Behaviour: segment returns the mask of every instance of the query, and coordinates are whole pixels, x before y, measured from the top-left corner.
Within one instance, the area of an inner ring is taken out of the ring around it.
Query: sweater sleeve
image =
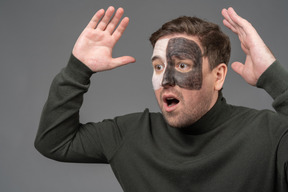
[[[276,111],[284,116],[282,117],[284,118],[282,123],[280,122],[281,126],[283,126],[285,130],[280,139],[279,143],[277,147],[277,157],[278,177],[278,182],[280,182],[280,186],[281,190],[279,191],[288,191],[288,155],[287,151],[288,145],[287,121],[288,109],[288,72],[282,67],[278,61],[276,61],[262,74],[257,83],[257,87],[264,88],[270,96],[274,99],[273,106]]]
[[[281,190],[278,191],[288,191],[288,155],[287,151],[288,145],[288,133],[286,133],[281,139],[279,145],[278,144],[277,157],[278,177],[278,180],[280,183]]]
[[[280,63],[276,60],[260,77],[257,83],[257,87],[262,88],[267,91],[267,92],[274,100],[273,104],[272,104],[274,108],[277,112],[287,116],[288,114],[288,73]]]
[[[87,92],[90,84],[90,77],[92,76],[93,72],[76,58],[72,54],[71,56],[68,65],[55,77],[51,85],[48,98],[44,106],[42,113],[38,130],[34,144],[36,149],[42,154],[47,157],[59,161],[70,162],[93,163],[107,163],[107,156],[119,140],[120,134],[114,121],[105,121],[98,123],[93,123],[81,124],[79,121],[79,110],[82,104],[84,92]],[[110,146],[103,149],[101,142],[104,138],[99,139],[99,137],[108,136],[111,141]],[[107,128],[106,131],[99,131],[103,128]]]

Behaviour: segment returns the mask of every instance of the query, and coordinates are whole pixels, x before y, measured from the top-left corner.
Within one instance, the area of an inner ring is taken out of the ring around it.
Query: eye
[[[192,69],[191,65],[184,62],[179,62],[176,66],[176,70],[180,71],[181,72],[188,72]]]
[[[159,72],[163,70],[164,68],[164,66],[159,64],[155,64],[154,66],[154,70],[157,72]]]
[[[180,69],[185,69],[189,66],[188,65],[184,63],[180,63],[179,66]]]

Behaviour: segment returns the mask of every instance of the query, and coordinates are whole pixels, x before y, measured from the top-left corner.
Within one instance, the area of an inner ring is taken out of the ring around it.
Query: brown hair
[[[196,17],[191,17],[183,16],[176,19],[170,21],[162,25],[162,27],[152,34],[150,38],[150,41],[153,47],[154,47],[157,40],[162,37],[173,34],[184,34],[198,37],[201,43],[204,50],[203,56],[207,56],[209,61],[211,70],[217,66],[222,63],[228,64],[230,58],[230,54],[231,50],[229,37],[222,32],[219,26],[213,23],[205,21]]]

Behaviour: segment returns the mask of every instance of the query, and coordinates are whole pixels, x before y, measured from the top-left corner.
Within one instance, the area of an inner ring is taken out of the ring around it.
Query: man
[[[231,67],[244,78],[249,84],[264,88],[274,99],[273,105],[277,112],[265,110],[261,111],[228,105],[222,95],[221,90],[225,79],[230,52],[229,38],[216,25],[197,18],[181,17],[165,24],[151,36],[150,40],[154,48],[152,59],[154,71],[152,81],[156,97],[162,113],[151,113],[147,110],[141,113],[135,113],[96,123],[79,124],[79,112],[83,99],[83,94],[88,90],[90,77],[93,73],[112,69],[135,61],[134,57],[126,56],[112,59],[112,49],[128,25],[129,19],[126,17],[120,22],[124,9],[119,8],[112,19],[115,7],[109,7],[106,12],[102,9],[97,12],[82,33],[74,46],[69,63],[54,79],[42,116],[34,146],[44,155],[55,160],[67,162],[109,163],[124,191],[186,191],[222,191],[254,191],[287,191],[288,129],[288,102],[288,76],[259,36],[251,24],[236,14],[232,8],[223,9],[224,24],[239,36],[242,48],[247,55],[245,65],[235,61]]]

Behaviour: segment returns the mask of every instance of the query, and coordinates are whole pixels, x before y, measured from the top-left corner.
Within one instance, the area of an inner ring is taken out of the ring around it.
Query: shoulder
[[[259,135],[266,134],[279,139],[284,133],[288,131],[288,117],[282,114],[276,112],[272,110],[265,109],[263,110],[259,110],[246,107],[236,106],[230,105],[231,110],[231,114],[230,119],[236,127],[240,126],[243,128],[240,128],[246,130],[252,133],[254,132]]]
[[[148,125],[156,121],[163,121],[164,119],[161,113],[154,112],[150,112],[149,109],[146,108],[143,112],[139,112],[127,114],[122,116],[118,116],[114,118],[115,123],[119,125],[120,126],[122,126],[127,127],[125,126],[131,127],[135,126],[139,127],[139,124],[141,124],[141,126],[150,126]]]
[[[248,122],[250,121],[254,121],[254,122],[258,120],[263,122],[274,121],[280,122],[278,121],[288,122],[288,117],[275,111],[267,109],[260,110],[247,107],[231,105],[229,105],[230,111],[230,118],[234,119],[233,118],[244,120]]]
[[[144,119],[152,117],[150,116],[154,117],[158,117],[162,116],[161,113],[154,112],[150,112],[150,111],[147,107],[144,111],[140,112],[136,112],[123,115],[119,116],[116,116],[114,119],[118,121],[120,121],[118,120],[122,121],[137,119]]]

